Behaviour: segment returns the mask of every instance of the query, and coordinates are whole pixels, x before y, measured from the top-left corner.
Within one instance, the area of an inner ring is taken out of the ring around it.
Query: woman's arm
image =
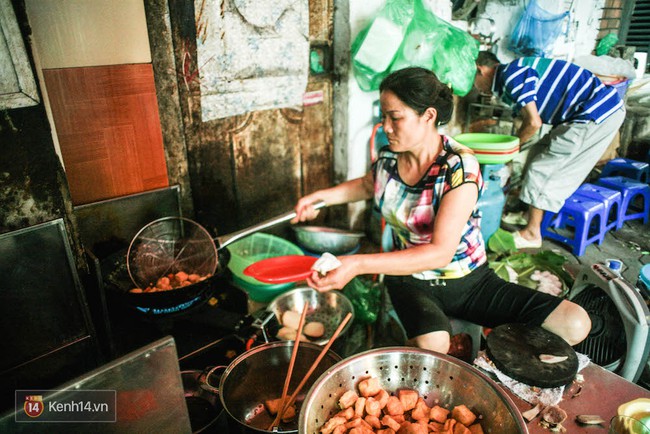
[[[458,247],[463,229],[469,219],[478,199],[478,186],[473,183],[466,183],[446,193],[443,198],[437,215],[434,222],[434,229],[431,243],[398,251],[382,253],[345,256],[338,257],[342,265],[321,278],[316,272],[309,279],[310,286],[322,291],[341,288],[357,275],[370,274],[406,275],[443,267],[450,263]]]
[[[368,172],[365,176],[351,180],[345,182],[333,187],[316,191],[301,198],[297,203],[295,209],[297,217],[292,220],[291,223],[302,222],[312,220],[318,215],[318,211],[314,210],[312,204],[320,200],[324,201],[328,206],[353,202],[370,199],[374,192],[372,172]]]

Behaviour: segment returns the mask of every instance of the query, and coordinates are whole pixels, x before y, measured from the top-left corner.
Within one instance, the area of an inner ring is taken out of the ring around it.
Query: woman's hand
[[[318,192],[300,198],[294,209],[296,213],[296,217],[289,222],[294,223],[303,222],[315,219],[319,215],[319,210],[316,210],[313,205],[318,201],[323,200],[318,194]]]
[[[308,285],[319,292],[326,292],[335,289],[341,289],[355,277],[359,274],[357,273],[358,267],[355,255],[339,257],[336,258],[341,262],[341,265],[335,269],[330,271],[324,276],[315,271],[312,274],[307,280]]]

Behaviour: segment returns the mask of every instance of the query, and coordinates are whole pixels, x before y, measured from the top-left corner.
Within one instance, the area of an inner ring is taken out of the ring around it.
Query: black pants
[[[506,281],[497,276],[485,263],[466,276],[456,279],[434,280],[422,280],[409,276],[386,276],[384,281],[396,312],[405,329],[409,339],[431,332],[444,330],[451,334],[451,326],[447,315],[488,327],[494,327],[506,323],[524,323],[530,325],[540,326],[551,312],[559,305],[563,299]]]

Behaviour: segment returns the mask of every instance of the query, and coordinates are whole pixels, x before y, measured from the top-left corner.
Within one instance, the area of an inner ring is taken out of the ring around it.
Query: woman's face
[[[388,140],[391,151],[396,152],[402,152],[410,150],[417,146],[424,145],[428,134],[430,134],[432,126],[435,128],[435,114],[432,119],[431,112],[436,110],[430,109],[422,115],[420,115],[410,107],[405,104],[392,92],[387,90],[381,93],[380,98],[383,128]]]

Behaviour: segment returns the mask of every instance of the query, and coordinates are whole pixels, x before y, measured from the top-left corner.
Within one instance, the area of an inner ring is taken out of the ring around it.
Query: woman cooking
[[[411,345],[447,354],[450,346],[451,326],[447,315],[490,327],[506,323],[524,323],[541,327],[561,337],[571,345],[581,342],[590,331],[591,323],[588,315],[578,304],[502,280],[488,267],[484,243],[480,231],[480,215],[477,209],[477,201],[483,185],[478,161],[470,150],[438,132],[437,126],[446,123],[451,117],[453,106],[452,92],[430,70],[414,67],[396,71],[384,79],[380,87],[380,99],[383,125],[389,144],[380,150],[377,160],[365,176],[301,197],[295,208],[297,215],[293,222],[312,220],[319,214],[310,205],[320,199],[331,205],[372,199],[393,231],[395,251],[372,254],[362,254],[339,257],[342,265],[322,277],[315,272],[308,280],[309,285],[319,291],[342,289],[354,276],[368,274],[384,274],[389,295]]]

